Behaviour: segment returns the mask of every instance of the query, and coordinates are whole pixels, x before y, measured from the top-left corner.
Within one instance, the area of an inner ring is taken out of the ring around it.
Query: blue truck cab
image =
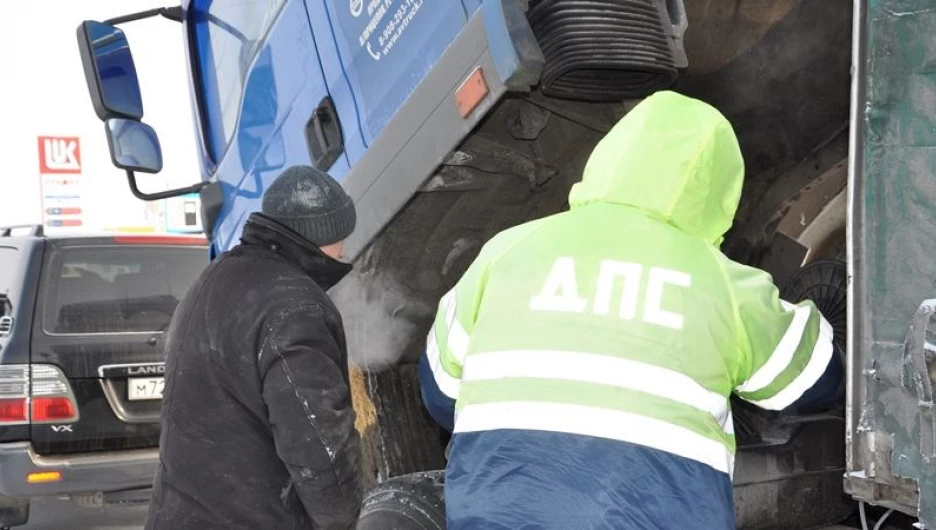
[[[288,165],[308,164],[332,174],[355,201],[359,222],[345,249],[356,269],[330,293],[343,312],[352,360],[352,390],[363,442],[362,472],[367,486],[408,475],[408,487],[438,491],[444,476],[411,474],[444,468],[447,437],[426,415],[418,395],[417,364],[440,297],[453,286],[487,240],[502,229],[565,209],[569,187],[578,180],[593,146],[641,97],[668,87],[714,104],[734,125],[745,158],[748,182],[735,226],[722,248],[731,258],[767,269],[780,287],[795,279],[801,293],[818,292],[823,277],[845,278],[846,180],[848,172],[853,13],[850,3],[815,0],[687,2],[680,0],[181,0],[181,4],[101,21],[85,20],[78,28],[78,42],[92,104],[105,129],[114,166],[125,172],[132,192],[143,201],[199,192],[211,259],[235,245],[249,213],[259,210],[264,189]],[[737,443],[735,494],[738,529],[808,528],[837,523],[855,512],[856,506],[843,492],[846,452],[843,402],[823,415],[769,416],[733,401]],[[192,113],[197,131],[200,181],[178,190],[141,191],[135,174],[159,172],[163,155],[156,132],[144,120],[144,102],[130,48],[133,21],[157,15],[183,27]],[[836,310],[845,336],[844,301]]]
[[[224,0],[189,0],[183,3],[193,95],[200,131],[203,178],[221,184],[223,204],[213,226],[214,251],[223,251],[235,243],[247,214],[256,210],[264,187],[289,164],[310,164],[327,171],[344,185],[358,204],[361,222],[350,251],[354,253],[379,231],[419,184],[415,166],[436,164],[485,112],[483,106],[468,118],[459,117],[452,94],[476,67],[486,69],[491,101],[505,91],[504,84],[542,61],[535,47],[522,48],[523,39],[532,39],[532,33],[511,37],[501,2],[490,2],[486,9],[489,27],[483,27],[480,0],[433,2],[423,0],[373,1],[274,0],[261,2],[235,2]],[[438,63],[453,65],[425,90],[409,109],[401,109]],[[406,148],[428,127],[439,146],[434,153]],[[501,38],[500,49],[492,49],[487,30]],[[397,115],[404,115],[406,122],[390,123]],[[500,72],[494,62],[494,53],[501,58]],[[380,137],[387,128],[394,134]]]
[[[215,254],[235,244],[248,213],[257,209],[263,189],[287,165],[312,164],[338,179],[357,203],[359,226],[347,247],[350,256],[354,257],[378,234],[452,150],[508,91],[528,92],[538,81],[547,61],[527,17],[528,3],[520,0],[273,0],[242,2],[227,0],[184,0],[180,6],[114,19],[117,24],[159,14],[183,23],[203,185],[214,189],[203,192],[205,222]],[[679,40],[686,24],[680,1],[651,1],[634,15],[654,48],[649,88],[660,88],[673,80],[682,52]],[[100,118],[142,119],[142,99],[138,96],[139,112],[124,113],[99,101],[94,105]],[[88,86],[136,85],[135,75],[99,79],[91,69]],[[122,32],[113,25],[98,25],[118,32],[131,67],[130,49]],[[84,53],[86,69],[94,67],[94,53]]]

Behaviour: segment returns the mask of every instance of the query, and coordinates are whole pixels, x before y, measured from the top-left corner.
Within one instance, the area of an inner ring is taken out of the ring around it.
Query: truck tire
[[[589,127],[551,111],[545,116],[540,107],[522,98],[505,100],[441,167],[422,191],[418,192],[355,264],[355,269],[329,293],[341,310],[352,363],[358,367],[352,373],[357,426],[362,435],[362,478],[366,489],[397,476],[444,467],[443,449],[449,439],[427,414],[422,404],[416,367],[441,298],[458,281],[486,241],[505,228],[560,211],[574,182],[580,178],[588,156],[601,135],[593,128],[610,128],[615,119],[610,114],[591,119]],[[514,123],[517,140],[502,124]]]
[[[365,496],[360,516],[355,530],[442,530],[446,529],[444,490],[444,471],[438,470],[395,477],[384,482],[371,491]]]

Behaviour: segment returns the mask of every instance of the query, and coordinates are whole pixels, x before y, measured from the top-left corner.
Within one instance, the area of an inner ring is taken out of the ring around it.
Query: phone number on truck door
[[[381,48],[384,55],[388,54],[401,37],[411,22],[419,12],[422,6],[424,0],[403,0],[390,19],[378,38],[378,43]]]

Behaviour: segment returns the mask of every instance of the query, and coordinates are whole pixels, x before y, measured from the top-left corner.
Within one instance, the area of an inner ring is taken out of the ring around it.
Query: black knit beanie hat
[[[262,214],[291,229],[319,247],[330,245],[345,239],[353,232],[356,222],[356,214],[353,202],[337,181],[325,173],[309,166],[291,166],[275,179],[263,195],[262,206]]]

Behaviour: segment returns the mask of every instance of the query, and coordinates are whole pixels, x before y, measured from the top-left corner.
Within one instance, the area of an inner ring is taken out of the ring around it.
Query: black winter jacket
[[[346,529],[353,526],[361,500],[359,470],[360,446],[351,402],[345,338],[340,315],[325,292],[351,270],[351,266],[332,259],[292,231],[259,214],[251,215],[239,244],[209,265],[176,310],[167,338],[167,357],[159,464],[146,530],[271,529]]]

